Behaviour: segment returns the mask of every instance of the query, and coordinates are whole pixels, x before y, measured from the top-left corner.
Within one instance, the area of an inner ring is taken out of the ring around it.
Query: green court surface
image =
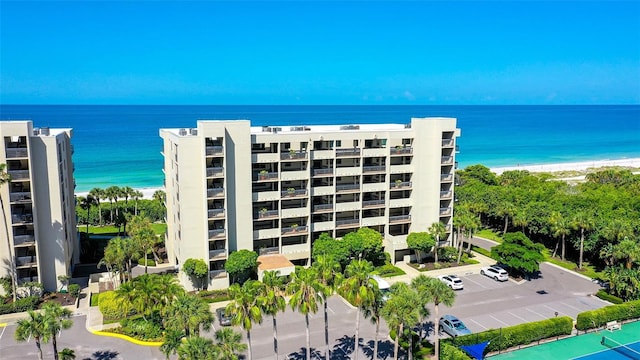
[[[603,335],[622,344],[627,344],[640,341],[640,321],[636,321],[632,323],[626,323],[622,325],[621,330],[617,330],[612,332],[605,330],[595,331],[577,336],[547,343],[488,357],[486,359],[497,360],[517,359],[520,360],[568,360],[592,354],[599,354],[610,349],[600,344]]]

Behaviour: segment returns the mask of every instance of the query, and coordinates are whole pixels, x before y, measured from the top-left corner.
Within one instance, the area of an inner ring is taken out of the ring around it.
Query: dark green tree
[[[426,232],[411,232],[407,237],[407,243],[408,247],[416,252],[416,256],[418,263],[421,263],[422,258],[425,257],[422,255],[429,252],[435,247],[436,241],[434,237],[430,233]]]
[[[243,249],[230,254],[227,261],[225,263],[225,270],[229,273],[232,283],[243,283],[249,279],[256,273],[257,267],[257,262],[258,254],[253,251]]]
[[[534,243],[521,232],[507,233],[503,238],[503,243],[497,246],[493,247],[491,252],[493,257],[500,263],[508,266],[514,272],[529,275],[539,270],[539,265],[544,259],[543,253],[544,249],[544,245]]]
[[[187,275],[191,277],[192,281],[197,284],[196,288],[203,289],[206,287],[206,283],[208,276],[208,267],[204,260],[198,259],[188,258],[183,265],[183,270]]]

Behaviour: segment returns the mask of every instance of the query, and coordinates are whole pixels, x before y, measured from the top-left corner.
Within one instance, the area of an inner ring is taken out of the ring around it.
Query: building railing
[[[331,168],[325,168],[321,169],[316,169],[312,170],[312,172],[313,176],[328,175],[334,174],[333,173],[333,169]]]
[[[383,172],[386,171],[386,167],[383,165],[381,166],[364,166],[363,169],[363,173],[379,172]]]
[[[206,149],[206,154],[207,156],[218,155],[222,155],[223,153],[223,146],[207,146]]]
[[[37,276],[31,276],[33,277],[28,277],[18,278],[17,280],[19,285],[22,285],[29,282],[37,282],[39,281],[39,277]]]
[[[20,235],[14,236],[14,244],[15,246],[22,245],[29,245],[33,243],[35,243],[35,236],[33,235],[27,234],[25,235]]]
[[[269,247],[265,248],[260,248],[258,252],[260,256],[261,255],[264,255],[279,254],[279,247]]]
[[[209,198],[220,197],[224,197],[224,188],[214,188],[212,189],[207,189],[207,197]]]
[[[448,182],[453,181],[453,174],[441,174],[441,182]]]
[[[314,205],[313,207],[313,211],[316,212],[329,210],[333,210],[333,204],[321,204],[317,205]]]
[[[225,209],[208,209],[208,218],[215,218],[224,217],[225,211]]]
[[[260,181],[273,180],[277,180],[278,178],[278,173],[276,172],[269,172],[263,173],[265,172],[261,172],[257,174],[257,180]]]
[[[393,155],[399,155],[412,154],[412,147],[405,147],[401,148],[391,148],[390,150],[390,154]]]
[[[363,208],[379,206],[384,206],[385,204],[385,200],[367,200],[369,201],[364,201],[362,202],[362,206]]]
[[[293,160],[306,159],[307,157],[307,152],[303,151],[293,151],[291,152],[285,153],[281,153],[280,157],[282,161],[283,160]]]
[[[449,190],[450,191],[441,191],[440,194],[440,198],[443,199],[448,199],[452,197],[453,193],[453,192]]]
[[[305,189],[297,189],[293,190],[290,190],[282,191],[281,194],[282,197],[291,197],[302,196],[307,195],[307,190]]]
[[[440,208],[439,211],[440,216],[450,216],[452,212],[452,211],[451,207],[442,207],[444,208]]]
[[[407,222],[411,221],[411,215],[401,215],[399,216],[390,216],[389,219],[389,223],[396,223],[403,222]]]
[[[210,167],[206,169],[207,177],[222,176],[223,176],[224,172],[224,168],[222,167]]]
[[[209,230],[208,232],[208,236],[209,240],[225,238],[225,233],[226,235],[225,229],[216,229],[214,230]]]
[[[11,170],[13,171],[8,171],[8,173],[10,176],[12,180],[20,180],[29,179],[29,170]]]
[[[280,230],[282,235],[287,235],[299,233],[305,233],[309,230],[307,226],[292,226],[290,227],[284,227]]]
[[[452,139],[443,139],[442,142],[442,146],[445,147],[452,147],[454,144],[454,140]]]
[[[209,270],[209,275],[210,279],[225,278],[227,277],[227,274],[225,270],[211,270],[210,272]]]
[[[279,210],[261,210],[259,211],[258,212],[258,217],[259,219],[274,218],[279,216]]]
[[[361,150],[358,148],[354,148],[350,149],[336,149],[336,157],[345,157],[356,156],[360,156]]]
[[[28,149],[26,148],[7,148],[6,151],[6,158],[17,158],[28,157]]]
[[[13,193],[10,193],[10,202],[26,201],[30,201],[31,199],[31,193],[29,192],[17,192]]]
[[[347,219],[343,220],[336,220],[336,227],[350,226],[355,225],[359,225],[360,223],[360,219]]]
[[[16,265],[19,266],[28,266],[35,265],[37,262],[35,256],[19,256],[21,257],[16,257]]]
[[[341,185],[336,185],[336,192],[347,191],[355,190],[359,190],[360,188],[360,184],[345,184]]]
[[[12,217],[12,222],[13,224],[22,223],[32,223],[33,221],[33,215],[30,213],[26,214],[13,214]]]
[[[209,250],[209,258],[211,259],[222,258],[226,257],[226,249],[217,249],[215,250]]]
[[[444,156],[442,157],[441,158],[441,164],[453,164],[453,156]]]
[[[406,182],[395,182],[389,185],[391,189],[408,188],[411,188],[412,186],[412,182],[408,181],[404,181]]]

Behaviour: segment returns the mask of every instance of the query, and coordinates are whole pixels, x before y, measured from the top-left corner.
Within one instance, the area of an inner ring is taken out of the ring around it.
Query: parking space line
[[[469,278],[464,278],[468,281],[470,281],[482,287],[482,288],[486,288],[484,289],[490,288],[480,283]]]
[[[545,307],[553,311],[553,312],[557,312],[558,314],[567,315],[567,314],[563,312],[558,310],[558,309],[553,308],[545,304],[546,305],[542,305]]]
[[[497,318],[492,315],[490,315],[488,316],[499,322],[507,326],[509,326],[511,325]]]
[[[535,314],[544,319],[548,318],[547,317],[528,308],[526,308],[526,310]]]
[[[507,313],[525,322],[529,322],[526,319],[521,317],[517,315],[512,313],[513,312],[508,311]]]
[[[582,309],[575,307],[569,304],[564,302],[560,302],[560,304],[564,305],[580,312],[583,311]]]
[[[2,339],[2,337],[6,329],[6,326],[3,326],[2,328],[2,332],[0,334],[0,339]]]
[[[484,326],[473,319],[472,318],[468,320],[471,321],[478,325],[479,326],[486,330],[488,328]]]
[[[327,306],[328,311],[332,313],[333,314],[335,314],[334,310],[331,310],[333,309],[329,306]]]

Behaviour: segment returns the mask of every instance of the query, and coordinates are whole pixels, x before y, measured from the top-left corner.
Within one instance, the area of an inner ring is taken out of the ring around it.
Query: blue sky
[[[0,1],[0,103],[7,104],[418,104],[422,105],[503,104],[640,104],[640,1],[623,2],[617,1],[474,1],[470,2],[436,1],[387,2],[383,1],[323,2],[298,1],[220,2],[116,1],[16,2]]]

